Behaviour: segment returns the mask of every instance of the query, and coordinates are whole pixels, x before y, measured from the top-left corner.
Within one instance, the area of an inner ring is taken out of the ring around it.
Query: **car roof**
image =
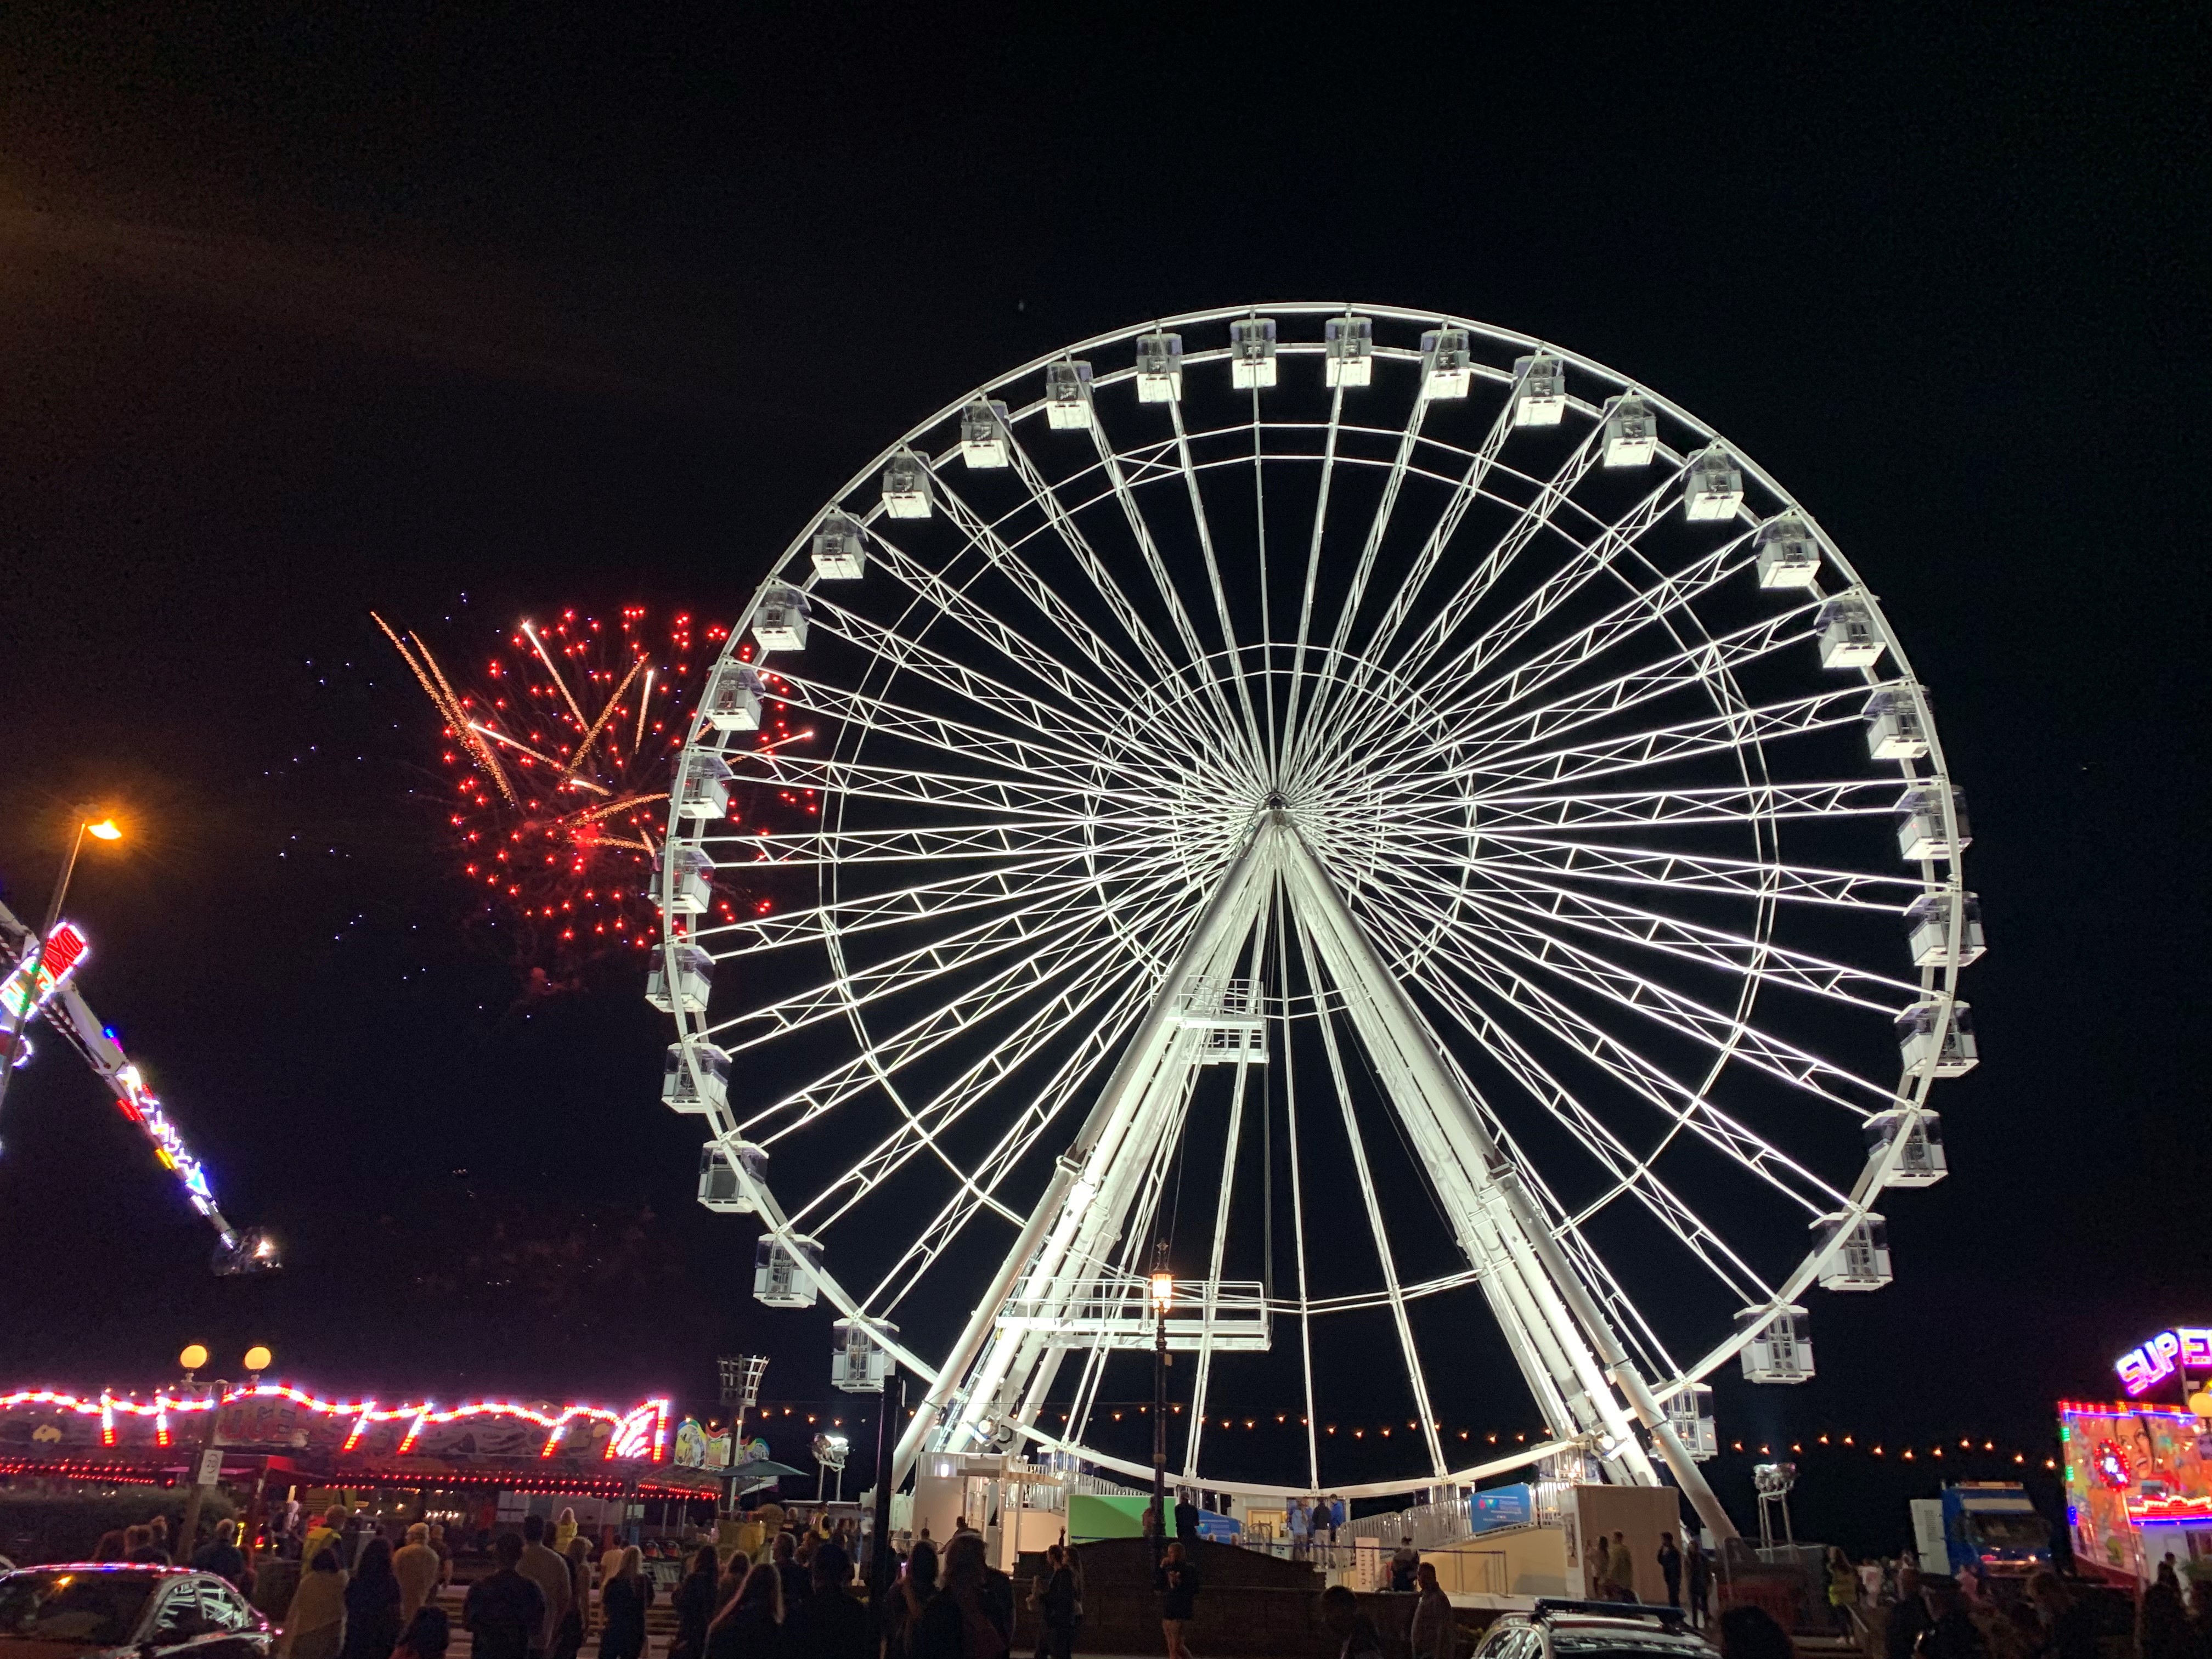
[[[150,1563],[113,1562],[31,1563],[13,1568],[14,1573],[65,1573],[72,1575],[92,1573],[176,1578],[203,1577],[211,1576],[192,1568]]]
[[[1632,1638],[1639,1646],[1678,1647],[1690,1652],[1711,1650],[1711,1644],[1702,1636],[1683,1626],[1680,1614],[1672,1608],[1652,1607],[1640,1612],[1630,1606],[1613,1607],[1601,1604],[1565,1604],[1540,1601],[1532,1610],[1505,1613],[1497,1622],[1498,1626],[1546,1629],[1555,1636],[1596,1638],[1609,1635]]]

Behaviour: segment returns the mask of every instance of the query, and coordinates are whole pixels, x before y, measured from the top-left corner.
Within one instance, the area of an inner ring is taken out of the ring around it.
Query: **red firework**
[[[518,960],[564,976],[599,957],[647,948],[655,938],[658,915],[647,890],[668,818],[668,787],[689,727],[693,696],[729,632],[679,613],[656,627],[643,607],[629,606],[608,621],[568,608],[547,624],[525,620],[477,662],[482,672],[453,682],[417,635],[399,635],[377,617],[443,720],[441,762],[450,772],[455,802],[449,819],[459,875],[484,891],[487,911],[510,926]],[[722,916],[769,908],[767,897],[720,881],[714,907]],[[772,704],[759,742],[789,741],[781,705]]]

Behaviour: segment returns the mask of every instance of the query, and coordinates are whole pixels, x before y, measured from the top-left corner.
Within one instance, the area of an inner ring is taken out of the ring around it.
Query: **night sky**
[[[1912,653],[1974,815],[1969,869],[1992,946],[1967,979],[1984,1062],[1941,1094],[1953,1176],[1887,1205],[1899,1280],[1877,1297],[1819,1300],[1816,1382],[1792,1391],[1721,1383],[1723,1437],[1983,1437],[2044,1449],[2055,1397],[2110,1395],[2112,1358],[2174,1321],[2209,1322],[2204,928],[2204,513],[2207,25],[2197,7],[2013,8],[1984,25],[1923,9],[1867,27],[1791,15],[1540,8],[1451,25],[1368,9],[1163,9],[1041,20],[1018,8],[698,9],[289,6],[15,8],[0,27],[0,883],[18,913],[40,914],[76,799],[116,802],[134,837],[86,855],[70,902],[99,952],[82,980],[209,1161],[231,1217],[280,1232],[291,1265],[265,1282],[212,1279],[206,1235],[82,1066],[52,1040],[14,1085],[0,1127],[0,1382],[150,1385],[185,1340],[274,1346],[282,1371],[337,1389],[712,1397],[715,1352],[769,1352],[769,1398],[825,1401],[829,1314],[771,1316],[748,1296],[752,1231],[691,1202],[698,1134],[654,1097],[665,1025],[622,972],[583,994],[531,997],[443,857],[428,711],[368,619],[371,606],[448,641],[571,604],[732,615],[793,533],[869,454],[966,387],[1067,340],[1174,310],[1282,296],[1431,306],[1553,338],[1654,385],[1740,442],[1819,514],[1875,587]],[[1903,1474],[1810,1460],[1799,1525],[1869,1549],[1901,1541]],[[1742,1468],[1723,1461],[1723,1492],[1751,1519]]]

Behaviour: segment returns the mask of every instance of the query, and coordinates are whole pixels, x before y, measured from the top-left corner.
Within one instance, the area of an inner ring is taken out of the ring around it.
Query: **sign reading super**
[[[2179,1370],[2212,1375],[2212,1328],[2177,1327],[2154,1336],[2118,1360],[2114,1366],[2130,1397],[2138,1396]]]

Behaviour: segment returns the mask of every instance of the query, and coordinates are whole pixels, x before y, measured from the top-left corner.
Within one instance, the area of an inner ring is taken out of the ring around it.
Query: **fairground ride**
[[[191,1151],[137,1064],[129,1059],[113,1030],[94,1015],[75,983],[76,973],[90,955],[88,943],[75,925],[62,921],[42,941],[4,905],[0,905],[0,948],[16,966],[0,983],[0,1031],[13,1024],[26,1030],[39,1021],[77,1052],[110,1092],[119,1112],[143,1135],[159,1164],[174,1178],[189,1205],[214,1229],[216,1242],[210,1265],[215,1274],[226,1277],[274,1271],[282,1265],[276,1240],[265,1229],[235,1227],[218,1206],[206,1168]],[[33,1051],[27,1037],[18,1044],[16,1065],[27,1064]],[[27,959],[34,944],[39,947],[35,963]]]
[[[1256,1493],[1389,1493],[1463,1482],[1542,1459],[1577,1477],[1650,1484],[1664,1467],[1716,1528],[1732,1534],[1697,1466],[1714,1446],[1706,1378],[1733,1359],[1758,1383],[1812,1375],[1808,1291],[1875,1290],[1891,1278],[1884,1196],[1944,1173],[1932,1085],[1976,1060],[1958,974],[1983,948],[1978,907],[1960,878],[1968,827],[1921,686],[1880,603],[1814,517],[1736,446],[1658,393],[1558,346],[1468,320],[1382,307],[1293,303],[1196,313],[1081,342],[957,398],[863,466],[777,558],[714,668],[679,763],[655,890],[664,921],[648,994],[677,1020],[663,1097],[704,1121],[702,1200],[763,1225],[755,1294],[773,1305],[836,1308],[840,1379],[865,1387],[872,1356],[891,1355],[927,1385],[899,1454],[1030,1446],[1134,1475],[1096,1411],[1109,1370],[1148,1364],[1158,1316],[1190,1363],[1177,1479]],[[1442,1431],[1469,1376],[1518,1375],[1548,1434],[1476,1464]],[[1402,1401],[1389,1477],[1349,1486],[1326,1424],[1347,1396]],[[714,871],[767,864],[805,898],[731,918],[708,910]],[[811,755],[759,750],[765,664],[823,737]],[[1286,1419],[1266,1466],[1206,1424],[1231,1401]],[[797,831],[744,821],[765,791],[807,811]],[[1170,1312],[1146,1304],[1156,1264],[1177,1275]]]

